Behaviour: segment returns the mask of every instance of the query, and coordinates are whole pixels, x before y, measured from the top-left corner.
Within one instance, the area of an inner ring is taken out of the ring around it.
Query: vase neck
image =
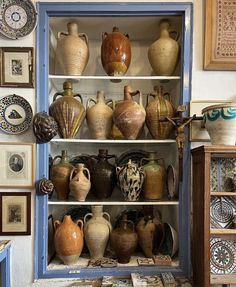
[[[69,163],[69,157],[67,153],[67,150],[62,150],[61,161],[61,163]]]
[[[64,89],[63,94],[63,96],[72,96],[72,98],[74,94],[73,91],[73,86],[72,82],[68,81],[65,81],[63,84],[63,91]]]
[[[74,22],[69,22],[67,25],[68,33],[69,35],[78,37],[79,33],[78,28],[78,24]]]
[[[97,103],[105,103],[105,98],[104,91],[98,91],[97,94]]]
[[[131,92],[131,87],[128,85],[124,87],[124,100],[127,101],[133,101],[132,98],[131,94],[132,90]]]
[[[160,24],[160,37],[169,37],[169,31],[170,25],[168,21],[162,21]]]
[[[92,206],[92,212],[93,216],[97,217],[102,216],[103,211],[103,207],[101,206]]]

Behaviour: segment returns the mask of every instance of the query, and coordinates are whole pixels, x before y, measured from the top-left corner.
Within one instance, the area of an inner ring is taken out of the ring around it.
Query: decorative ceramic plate
[[[128,151],[123,153],[118,157],[117,161],[117,165],[120,166],[126,164],[130,160],[134,162],[135,162],[140,165],[140,163],[142,158],[147,158],[148,152],[147,152],[143,150],[131,150],[133,151]]]
[[[230,240],[224,240],[220,238],[211,238],[210,243],[210,263],[211,273],[214,274],[231,274],[236,272],[236,244],[234,241]]]
[[[19,134],[25,132],[30,126],[32,119],[33,116],[32,109],[28,101],[23,98],[23,97],[13,94],[0,99],[0,129],[5,132],[11,134]]]
[[[10,39],[17,39],[25,36],[32,32],[36,25],[36,18],[37,14],[34,6],[31,0],[2,0],[0,6],[0,33],[6,37]]]
[[[167,169],[167,187],[168,197],[171,199],[177,198],[178,196],[178,177],[177,172],[174,166],[173,165],[169,165]]]

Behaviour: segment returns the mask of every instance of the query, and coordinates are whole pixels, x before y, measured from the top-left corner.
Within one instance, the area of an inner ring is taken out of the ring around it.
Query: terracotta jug
[[[173,74],[177,64],[179,55],[179,45],[177,41],[178,36],[176,32],[175,31],[176,37],[177,38],[173,39],[170,37],[170,25],[169,21],[165,19],[161,21],[159,26],[160,30],[160,38],[157,40],[149,47],[148,52],[148,58],[153,70],[157,75],[162,76],[169,76]]]
[[[63,85],[64,91],[56,93],[53,98],[53,102],[50,106],[49,111],[50,115],[53,116],[57,123],[59,128],[59,133],[62,138],[73,138],[75,137],[85,118],[86,114],[81,95],[73,93],[73,89],[72,82],[66,81]],[[81,103],[74,98],[79,96]],[[58,96],[63,96],[61,97],[57,99]]]
[[[141,165],[143,168],[145,172],[145,177],[143,186],[143,190],[144,198],[148,200],[156,200],[161,199],[163,195],[165,182],[166,178],[166,171],[164,165],[164,160],[163,158],[159,158],[157,152],[149,152],[148,158],[142,158],[141,161]],[[146,160],[146,164],[144,164],[145,162]]]
[[[111,196],[113,190],[116,184],[116,173],[115,166],[109,163],[108,160],[115,157],[115,155],[109,155],[107,149],[99,149],[99,154],[96,156],[90,156],[96,160],[91,169],[90,168],[91,176],[92,188],[94,193],[97,198],[101,199],[105,199]]]
[[[83,224],[82,220],[78,220],[74,223],[69,215],[65,215],[67,216],[64,216],[63,222],[58,221],[57,219],[54,223],[55,228],[54,243],[56,252],[59,257],[64,263],[64,264],[69,265],[76,264],[80,255],[82,251],[84,242],[83,235]]]
[[[108,213],[104,212],[103,211],[103,206],[99,205],[97,206],[93,206],[91,207],[92,213],[89,213],[85,215],[84,220],[85,225],[84,226],[84,231],[85,241],[90,253],[90,258],[93,259],[101,259],[104,255],[105,250],[107,246],[112,230],[112,227],[110,221],[110,217]],[[92,217],[89,220],[88,217]]]
[[[87,195],[91,187],[90,174],[89,169],[85,168],[84,165],[85,164],[80,163],[76,165],[76,168],[73,168],[70,174],[70,181],[69,186],[71,194],[75,199],[76,200],[81,201],[85,201]],[[86,176],[85,177],[85,172],[88,175]]]
[[[175,115],[175,110],[170,100],[165,99],[164,96],[168,95],[170,94],[166,93],[163,94],[163,90],[162,86],[155,86],[154,89],[155,93],[153,94],[148,94],[147,98],[146,115],[146,123],[150,133],[154,139],[165,139],[169,138],[174,126],[173,125],[173,124],[168,121],[160,121],[163,120],[167,117],[171,118]],[[149,98],[150,96],[155,97],[153,101],[149,102]]]
[[[118,259],[118,262],[121,263],[126,264],[124,263],[129,263],[131,256],[134,252],[137,246],[138,241],[138,237],[135,231],[134,230],[134,224],[131,220],[127,220],[127,215],[125,214],[120,222],[120,226],[112,231],[111,238],[111,246],[115,253]]]
[[[89,57],[88,36],[84,33],[79,33],[78,24],[74,22],[69,22],[67,25],[68,32],[58,32],[58,40],[56,52],[56,62],[59,67],[56,67],[56,71],[59,68],[66,75],[81,75],[83,72],[88,62]]]
[[[145,109],[143,108],[142,101],[142,97],[140,91],[131,92],[131,87],[129,86],[125,86],[124,89],[124,100],[117,104],[114,111],[113,116],[114,123],[121,132],[126,139],[136,139],[140,132],[144,124],[146,115]],[[132,97],[138,94],[139,94],[139,104],[134,101],[133,101]]]
[[[58,200],[64,200],[68,199],[69,191],[69,186],[70,174],[73,168],[73,167],[69,162],[69,158],[67,154],[67,150],[62,150],[62,151],[61,155],[56,156],[53,160],[52,166],[50,169],[50,178],[54,186],[57,196]],[[61,159],[59,163],[55,162],[59,159]]]
[[[143,168],[138,166],[136,163],[129,160],[128,163],[121,166],[117,166],[116,168],[116,172],[119,186],[123,194],[125,200],[128,201],[137,201],[139,198],[141,192],[145,174]]]
[[[120,76],[124,75],[127,71],[129,67],[131,60],[131,48],[128,34],[125,35],[121,33],[117,27],[113,27],[112,33],[108,34],[107,32],[103,33],[102,37],[101,54],[101,59],[103,67],[106,72],[109,76]]]
[[[114,139],[124,139],[124,137],[120,130],[118,128],[115,124],[113,120],[113,123],[111,131],[111,137]],[[113,101],[113,111],[114,111],[117,104],[121,102],[120,100],[118,101]]]
[[[112,108],[108,106],[109,102],[113,103],[112,102],[112,100],[109,100],[105,101],[105,98],[104,91],[98,91],[97,94],[97,102],[90,98],[87,102],[86,118],[88,126],[89,129],[93,139],[108,139],[111,133],[113,112]],[[90,102],[94,102],[94,106],[90,107]]]

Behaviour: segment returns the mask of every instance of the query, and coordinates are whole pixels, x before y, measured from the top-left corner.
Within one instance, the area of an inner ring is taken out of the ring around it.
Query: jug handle
[[[102,40],[103,40],[109,35],[107,34],[109,33],[105,32],[103,33],[102,34]]]
[[[83,229],[83,221],[81,219],[77,219],[79,220],[76,220],[75,224],[76,222],[76,226],[77,224],[80,228],[82,232]]]
[[[107,212],[103,212],[103,216],[107,216],[109,223],[110,221],[110,216]]]
[[[74,94],[73,97],[79,97],[82,104],[83,104],[82,96],[79,94]]]
[[[136,90],[136,91],[130,93],[130,94],[132,97],[136,95],[139,95],[139,105],[143,106],[142,105],[142,95],[140,90]]]
[[[134,222],[130,220],[126,220],[127,224],[131,224],[133,232],[135,229]]]
[[[86,110],[87,108],[88,110],[91,100],[95,105],[96,103],[96,101],[94,99],[90,98],[89,98],[87,102]]]
[[[172,103],[172,102],[171,98],[170,93],[166,92],[163,94],[163,97],[167,96],[169,101]]]
[[[123,35],[129,39],[129,34],[125,34]]]
[[[76,169],[74,166],[71,171],[69,180],[71,181],[74,173]]]
[[[111,99],[109,99],[105,102],[106,104],[107,105],[113,109],[114,109],[114,101]],[[111,102],[111,106],[109,105]]]
[[[53,99],[53,103],[55,101],[57,97],[61,95],[62,97],[63,93],[59,92],[58,92],[54,94]]]
[[[61,37],[61,35],[66,36],[70,35],[66,32],[58,32],[58,34],[57,38],[60,39]]]
[[[86,34],[84,33],[79,33],[79,37],[80,37],[85,39],[85,43],[87,44],[88,47],[88,38]]]
[[[176,41],[178,41],[179,37],[179,33],[178,32],[173,30],[174,31],[170,31],[169,33],[173,39]],[[176,36],[172,36],[173,34]]]
[[[54,225],[53,223],[55,230],[61,225],[61,221],[59,220],[54,221]]]
[[[54,157],[52,164],[53,165],[55,161],[59,158],[61,159],[63,157],[60,155],[56,155],[58,156]]]
[[[88,172],[87,173],[88,180],[90,181],[90,172],[88,168],[84,168],[84,171]]]
[[[155,97],[155,95],[151,93],[149,93],[148,95],[147,93],[147,97],[146,106],[147,106],[149,102],[149,98],[150,96]]]
[[[86,220],[88,216],[91,216],[92,218],[93,214],[91,213],[87,213],[84,217],[84,223],[86,223]]]

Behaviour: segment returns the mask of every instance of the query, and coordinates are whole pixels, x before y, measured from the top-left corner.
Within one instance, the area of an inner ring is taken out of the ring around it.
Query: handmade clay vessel
[[[154,139],[165,139],[169,138],[171,133],[173,129],[173,124],[168,121],[163,121],[161,120],[165,120],[166,116],[171,118],[175,115],[175,110],[170,100],[165,99],[164,96],[170,94],[166,93],[163,94],[163,90],[162,86],[155,86],[154,89],[155,93],[153,94],[148,94],[147,98],[146,115],[146,123],[150,133]],[[149,102],[149,98],[151,95],[154,99],[155,100]]]
[[[141,162],[141,166],[142,166],[145,172],[145,177],[143,186],[143,190],[144,198],[148,200],[154,200],[161,199],[163,195],[165,182],[166,178],[166,173],[164,165],[164,160],[163,158],[159,158],[157,153],[155,152],[149,152],[148,158],[142,158]]]
[[[92,138],[97,139],[108,139],[111,133],[113,111],[111,107],[108,106],[109,102],[112,103],[112,100],[105,101],[105,98],[104,91],[98,91],[97,94],[97,101],[94,101],[94,100],[90,98],[87,102],[86,117],[87,122]],[[94,102],[95,105],[94,105],[90,107],[90,102]]]
[[[136,139],[140,132],[144,124],[146,115],[145,109],[143,108],[142,101],[142,97],[140,91],[131,92],[131,87],[129,86],[125,86],[124,89],[124,100],[117,104],[114,111],[113,116],[114,123],[121,132],[126,139]],[[139,104],[132,99],[133,96],[137,95],[138,93],[139,95]]]
[[[67,216],[64,216],[63,222],[58,221],[57,219],[54,223],[55,228],[54,243],[56,252],[59,257],[64,263],[64,264],[69,265],[76,264],[80,255],[82,251],[84,242],[83,235],[83,224],[82,220],[78,220],[74,223],[69,215],[65,215]]]
[[[227,104],[223,104],[208,106],[202,110],[204,124],[210,136],[211,142],[214,145],[235,145],[236,141],[236,103],[229,103]]]
[[[91,187],[90,174],[90,173],[89,169],[85,168],[84,165],[85,164],[80,163],[76,165],[76,168],[73,168],[70,174],[70,181],[69,186],[71,194],[74,198],[76,200],[81,201],[85,201],[87,195]],[[86,172],[86,176],[85,174]]]
[[[69,22],[67,25],[68,32],[58,32],[58,40],[56,52],[56,62],[59,67],[56,67],[56,71],[58,68],[66,75],[81,75],[83,72],[88,62],[89,57],[88,36],[84,33],[79,33],[78,24],[74,22]]]
[[[121,166],[117,166],[116,168],[116,172],[119,186],[126,201],[137,201],[139,198],[142,188],[145,174],[143,168],[138,166],[136,163],[129,160],[128,163]]]
[[[104,212],[103,211],[103,207],[101,206],[93,206],[91,207],[92,213],[85,214],[84,221],[85,225],[84,226],[84,231],[85,241],[87,246],[89,250],[91,260],[92,259],[101,259],[104,255],[105,250],[107,246],[112,230],[112,227],[110,221],[110,217],[108,213]],[[91,217],[90,219],[88,218]]]
[[[65,200],[68,198],[69,192],[69,186],[70,174],[73,167],[69,162],[69,158],[67,154],[67,150],[62,150],[62,154],[57,156],[53,159],[52,166],[50,170],[50,178],[54,186],[57,196],[58,200]],[[61,159],[59,163],[55,162],[59,159]]]
[[[112,231],[111,238],[111,246],[115,253],[118,259],[118,262],[121,263],[126,264],[124,263],[129,263],[131,256],[134,252],[137,246],[138,241],[138,237],[134,229],[134,224],[131,220],[127,220],[127,215],[123,215],[123,217],[121,221],[120,222],[120,226],[116,228]]]
[[[113,120],[113,123],[111,131],[111,138],[116,139],[124,139],[124,137],[120,130],[118,128],[115,124]],[[120,100],[118,101],[113,101],[113,111],[114,111],[117,104],[121,102]]]
[[[178,36],[176,32],[175,31],[176,37],[175,39],[174,39],[170,37],[170,24],[168,20],[162,20],[160,23],[159,27],[160,31],[160,36],[158,40],[157,40],[149,47],[148,52],[148,58],[152,68],[156,74],[156,75],[163,76],[169,76],[173,74],[175,70],[178,61],[179,55],[179,45],[177,41]]]
[[[53,102],[50,106],[49,111],[50,115],[52,115],[56,121],[58,125],[59,129],[59,133],[62,138],[73,138],[75,137],[85,118],[86,114],[81,95],[73,93],[73,89],[72,82],[66,81],[63,85],[64,91],[56,93],[53,98]],[[74,98],[79,96],[81,103]],[[61,95],[63,97],[56,98]]]
[[[101,59],[103,67],[106,72],[109,76],[120,76],[124,75],[127,71],[129,67],[131,60],[131,48],[128,34],[125,35],[121,33],[117,27],[114,27],[112,33],[108,34],[107,32],[103,33],[102,38],[101,55]]]

